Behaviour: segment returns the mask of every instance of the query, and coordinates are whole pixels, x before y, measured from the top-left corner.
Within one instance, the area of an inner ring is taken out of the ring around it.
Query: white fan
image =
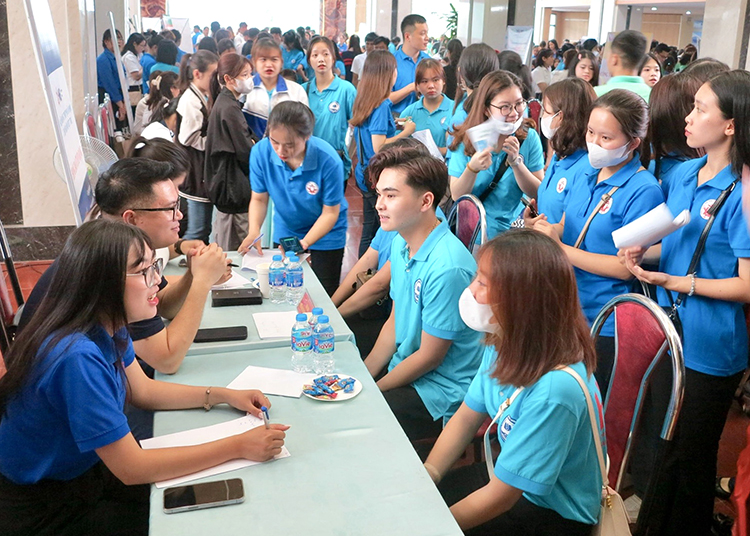
[[[106,144],[102,141],[96,138],[85,136],[79,136],[85,161],[87,166],[87,176],[91,185],[92,190],[95,189],[96,184],[100,175],[109,169],[112,164],[118,160],[116,153]],[[53,156],[53,162],[55,170],[60,177],[65,181],[65,176],[63,170],[59,147],[56,147]]]

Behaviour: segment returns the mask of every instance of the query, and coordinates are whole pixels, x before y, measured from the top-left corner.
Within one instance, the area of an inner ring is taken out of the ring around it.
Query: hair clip
[[[144,142],[140,142],[134,146],[134,149],[137,150],[143,149],[146,145],[146,143]]]
[[[153,82],[154,87],[158,90],[159,88],[162,77],[161,75],[160,75],[156,77]]]

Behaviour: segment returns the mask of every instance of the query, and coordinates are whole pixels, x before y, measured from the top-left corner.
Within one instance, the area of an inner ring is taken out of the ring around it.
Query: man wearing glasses
[[[170,374],[177,371],[199,327],[205,302],[212,286],[226,277],[227,267],[226,254],[215,243],[207,247],[198,241],[184,241],[176,252],[187,254],[189,269],[184,276],[161,278],[158,295],[158,314],[154,318],[130,324],[129,328],[136,354],[146,363],[160,372]],[[96,187],[96,199],[103,218],[120,219],[143,230],[149,237],[155,250],[178,244],[179,221],[182,217],[179,207],[178,191],[172,180],[174,172],[171,164],[140,158],[131,158],[118,161],[100,177]],[[19,329],[23,329],[41,300],[47,294],[56,266],[54,262],[45,272],[36,285],[23,309]],[[155,257],[154,263],[141,273],[149,282],[160,278],[163,260]],[[162,317],[172,319],[169,326],[165,326]],[[134,435],[140,430],[134,429]]]

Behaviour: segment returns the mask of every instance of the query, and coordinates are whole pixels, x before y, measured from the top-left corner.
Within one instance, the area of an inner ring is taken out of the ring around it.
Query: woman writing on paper
[[[57,262],[59,266],[51,284],[59,292],[49,293],[6,357],[7,372],[0,380],[0,524],[4,534],[69,535],[91,534],[140,535],[148,534],[149,488],[146,484],[190,474],[239,457],[263,462],[280,453],[287,426],[258,427],[243,434],[197,446],[142,450],[129,430],[123,408],[126,399],[144,409],[160,410],[209,407],[223,402],[259,417],[261,405],[270,405],[262,393],[164,383],[147,378],[136,361],[126,324],[155,316],[161,267],[145,234],[136,227],[105,219],[84,224],[71,234]]]
[[[477,276],[460,300],[461,319],[475,330],[486,332],[487,346],[478,372],[471,384],[462,405],[446,425],[424,465],[442,493],[460,527],[469,535],[590,535],[599,515],[602,479],[587,401],[581,386],[570,374],[557,368],[569,365],[585,383],[597,414],[601,414],[600,394],[592,374],[597,360],[588,327],[577,298],[576,277],[564,253],[552,239],[532,230],[511,230],[487,243],[480,252]],[[448,472],[488,416],[495,417],[502,449],[493,467],[491,450],[488,464],[480,463]],[[596,431],[603,438],[600,422]],[[533,290],[519,293],[518,288]]]

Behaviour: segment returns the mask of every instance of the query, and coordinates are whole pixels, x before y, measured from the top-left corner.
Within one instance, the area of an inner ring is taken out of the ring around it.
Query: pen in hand
[[[261,408],[262,416],[265,428],[269,430],[269,419],[268,410],[266,406],[262,406]]]

